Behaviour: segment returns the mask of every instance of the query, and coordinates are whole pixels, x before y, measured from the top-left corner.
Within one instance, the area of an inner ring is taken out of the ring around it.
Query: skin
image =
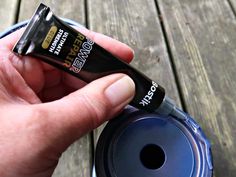
[[[117,81],[125,77],[125,74],[114,74],[94,81],[87,85],[82,81],[40,61],[29,56],[18,57],[11,51],[14,45],[22,34],[23,30],[19,30],[0,40],[0,108],[1,112],[0,121],[0,176],[5,177],[47,177],[51,176],[58,162],[58,160],[67,147],[82,136],[119,113],[131,100],[134,94],[134,88],[132,88],[129,95],[115,103],[104,94],[106,89]],[[91,38],[92,40],[123,60],[127,62],[131,61],[133,57],[133,51],[126,45],[108,37],[85,29],[80,29],[80,31]]]

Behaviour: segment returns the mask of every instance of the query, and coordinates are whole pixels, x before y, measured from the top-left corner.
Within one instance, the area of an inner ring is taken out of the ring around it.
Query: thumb
[[[132,99],[134,95],[135,89],[135,85],[131,78],[124,74],[114,74],[96,80],[87,85],[81,89],[72,93],[69,95],[59,100],[52,102],[38,105],[41,111],[46,119],[47,123],[47,127],[49,127],[51,133],[53,132],[55,133],[51,134],[55,138],[65,138],[73,142],[75,140],[95,128],[121,111],[123,107],[127,105]]]

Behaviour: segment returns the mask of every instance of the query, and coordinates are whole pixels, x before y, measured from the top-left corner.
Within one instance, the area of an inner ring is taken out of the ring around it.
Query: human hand
[[[87,85],[82,81],[36,59],[28,56],[20,57],[13,54],[11,50],[23,31],[19,30],[0,40],[0,108],[1,112],[0,121],[0,177],[47,177],[51,176],[56,166],[61,153],[73,142],[105,121],[108,120],[121,111],[123,107],[129,103],[134,95],[135,86],[132,80],[127,76],[123,74],[114,74],[94,81]],[[108,50],[115,55],[127,62],[131,61],[133,57],[133,52],[128,46],[106,36],[83,29],[80,31],[88,36],[97,43]]]

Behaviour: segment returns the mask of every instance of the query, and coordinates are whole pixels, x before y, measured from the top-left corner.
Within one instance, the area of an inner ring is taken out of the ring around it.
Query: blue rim
[[[177,177],[212,177],[213,168],[212,163],[212,158],[210,144],[200,127],[190,116],[185,113],[188,117],[187,121],[178,120],[172,117],[164,117],[157,114],[149,114],[136,110],[128,109],[115,119],[112,120],[107,124],[99,138],[96,150],[95,163],[95,170],[93,173],[94,177],[95,177],[95,172],[97,177],[119,177],[124,176],[137,177],[141,176],[152,177],[166,176]],[[153,170],[145,169],[140,161],[137,157],[139,156],[140,150],[148,144],[155,144],[163,148],[164,151],[168,160],[164,162],[163,166],[161,168]],[[134,170],[129,170],[131,168]]]

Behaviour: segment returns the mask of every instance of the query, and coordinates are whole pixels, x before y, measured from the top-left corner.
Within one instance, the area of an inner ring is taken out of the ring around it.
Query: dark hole
[[[165,160],[165,156],[164,152],[161,147],[158,146],[153,144],[149,144],[144,147],[143,148],[140,153],[140,159],[142,163],[146,168],[151,169],[157,169],[161,167],[164,164]]]

